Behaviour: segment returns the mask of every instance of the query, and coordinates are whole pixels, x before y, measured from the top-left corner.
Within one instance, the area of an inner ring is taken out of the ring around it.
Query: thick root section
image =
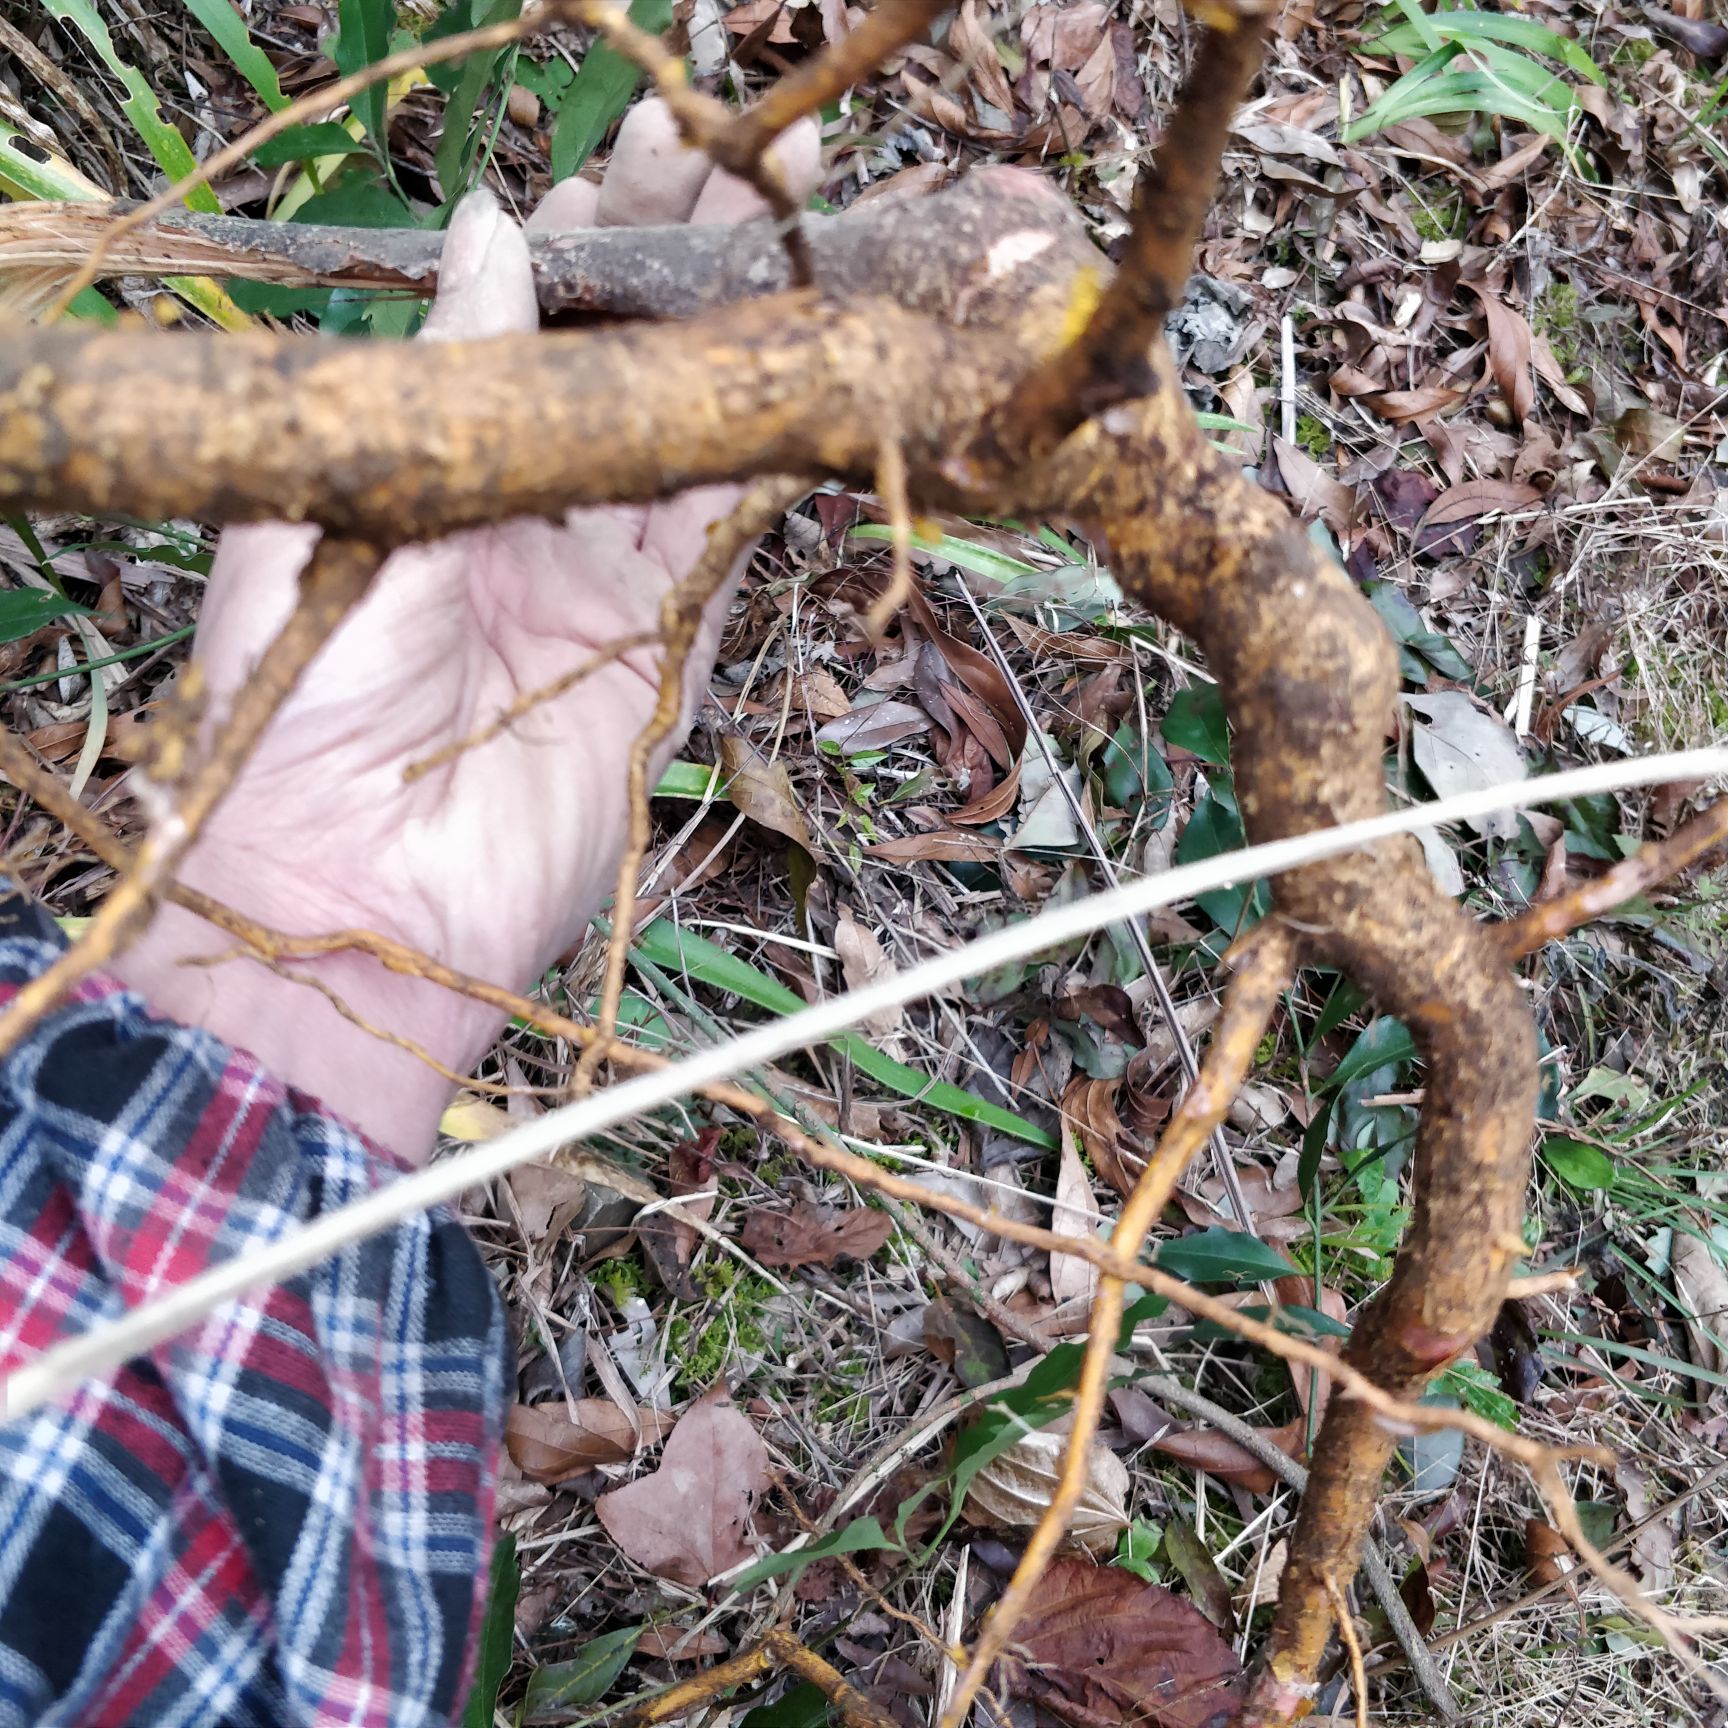
[[[1176,382],[1161,359],[1159,389],[1141,404],[1109,411],[1076,434],[1057,457],[1075,496],[1087,499],[1107,537],[1122,586],[1197,640],[1218,676],[1235,729],[1236,784],[1248,836],[1258,842],[1369,815],[1385,807],[1381,764],[1397,686],[1394,652],[1377,617],[1342,571],[1320,554],[1278,506],[1182,435]],[[1521,1244],[1518,1234],[1536,1086],[1536,1049],[1531,1017],[1496,939],[1436,888],[1414,843],[1402,842],[1292,872],[1276,884],[1277,905],[1315,957],[1338,967],[1408,1025],[1429,1066],[1416,1152],[1415,1216],[1391,1281],[1358,1324],[1346,1358],[1388,1393],[1408,1398],[1490,1326]],[[1288,1722],[1305,1707],[1335,1619],[1329,1583],[1342,1589],[1354,1574],[1395,1435],[1360,1403],[1341,1396],[1330,1404],[1291,1548],[1275,1628],[1246,1720]]]

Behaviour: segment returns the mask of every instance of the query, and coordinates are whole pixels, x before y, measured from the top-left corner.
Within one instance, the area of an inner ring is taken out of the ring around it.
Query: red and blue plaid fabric
[[[407,1728],[451,1722],[462,1710],[484,1590],[505,1372],[505,1332],[499,1298],[474,1245],[455,1221],[435,1212],[353,1246],[309,1273],[227,1308],[146,1359],[0,1429],[0,1728],[39,1723],[137,1728]],[[210,1035],[152,1018],[137,997],[101,981],[86,983],[0,1066],[0,1372],[219,1262],[244,1255],[393,1178],[395,1167],[362,1137]],[[51,918],[0,884],[0,1004],[51,962],[62,945]]]

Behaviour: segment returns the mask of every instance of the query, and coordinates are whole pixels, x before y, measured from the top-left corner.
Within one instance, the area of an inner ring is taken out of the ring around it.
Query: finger
[[[683,145],[673,118],[661,100],[649,97],[625,115],[599,196],[598,223],[603,226],[639,226],[681,223],[688,220],[712,168],[706,156]]]
[[[308,524],[260,523],[230,526],[220,536],[201,605],[194,653],[212,696],[229,695],[251,677],[260,654],[291,615],[299,597],[299,577],[320,535],[320,529]]]
[[[560,182],[547,193],[525,223],[527,233],[560,233],[597,226],[601,187],[597,183],[576,176]]]
[[[539,311],[527,245],[521,230],[488,190],[476,190],[460,202],[446,234],[439,272],[439,291],[420,334],[429,340],[469,340],[538,329]]]
[[[711,225],[749,220],[768,215],[768,206],[753,188],[727,171],[714,171],[700,192],[689,220],[696,225]],[[770,149],[770,158],[777,162],[795,199],[801,206],[821,179],[821,148],[819,130],[814,120],[804,119],[787,130]]]

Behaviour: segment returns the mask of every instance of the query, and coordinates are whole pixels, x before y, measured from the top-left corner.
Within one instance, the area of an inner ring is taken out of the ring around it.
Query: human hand
[[[185,862],[183,881],[273,927],[298,936],[359,924],[431,953],[455,968],[519,988],[578,937],[610,890],[627,834],[627,751],[656,705],[659,648],[639,647],[529,713],[499,736],[408,781],[402,772],[492,722],[517,696],[551,682],[614,638],[654,631],[662,598],[693,566],[738,489],[709,486],[655,506],[571,511],[561,523],[522,519],[398,551],[289,698]],[[227,940],[184,910],[167,905],[115,970],[160,1012],[216,1032],[413,1162],[427,1154],[449,1085],[418,1060],[355,1029],[319,994],[242,962],[200,968],[183,962],[226,950]],[[625,119],[604,185],[565,181],[529,219],[532,229],[739,220],[764,213],[752,190],[681,147],[663,106],[645,101]],[[218,714],[290,613],[316,528],[263,523],[226,531],[217,550],[194,649]],[[523,234],[486,193],[460,206],[446,241],[438,298],[420,339],[469,340],[537,328],[538,311]],[[337,954],[302,964],[373,1024],[411,1035],[448,1067],[465,1073],[497,1035],[502,1017],[482,1005],[387,971],[364,954]],[[684,724],[706,683],[732,584],[708,606],[703,632],[687,662]],[[781,161],[795,187],[814,186],[819,168],[816,129],[804,124],[781,141]]]

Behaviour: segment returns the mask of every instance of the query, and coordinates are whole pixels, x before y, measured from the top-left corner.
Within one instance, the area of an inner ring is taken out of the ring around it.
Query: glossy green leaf
[[[268,57],[251,39],[246,23],[230,0],[184,0],[187,10],[193,14],[269,110],[275,112],[286,106],[289,100],[281,90],[276,71]]]
[[[476,130],[473,118],[483,98],[490,94],[495,114],[506,101],[518,52],[515,43],[494,52],[471,54],[461,66],[458,78],[447,94],[441,135],[435,158],[438,181],[448,206],[468,190],[477,169],[483,166],[484,152],[477,147],[483,138],[490,138],[496,129],[489,123]],[[522,0],[477,0],[468,18],[468,28],[508,21],[519,14]]]
[[[329,50],[340,72],[346,77],[376,63],[387,56],[395,15],[393,0],[338,0],[339,35]],[[382,81],[355,95],[349,106],[383,156],[388,157],[387,112],[388,90]]]
[[[596,40],[589,48],[558,109],[551,144],[551,168],[554,180],[563,180],[578,171],[625,110],[640,79],[639,69],[606,43]],[[628,17],[640,28],[658,36],[669,28],[672,18],[671,0],[631,0]]]
[[[695,933],[678,928],[666,920],[655,920],[638,936],[635,952],[673,975],[684,975],[781,1015],[794,1014],[806,1006],[801,997],[775,979]],[[903,1096],[941,1112],[997,1129],[1036,1146],[1054,1148],[1055,1137],[1015,1114],[946,1082],[939,1082],[883,1054],[857,1033],[845,1032],[830,1040],[832,1047],[845,1053],[862,1073]]]
[[[1124,720],[1100,753],[1106,795],[1112,805],[1144,819],[1152,830],[1161,830],[1169,822],[1175,782],[1163,757],[1141,738],[1130,721]]]
[[[729,1581],[730,1588],[740,1593],[748,1591],[767,1579],[799,1571],[812,1562],[838,1555],[899,1549],[900,1545],[885,1533],[876,1517],[858,1518],[825,1537],[793,1551],[767,1557]]]
[[[262,144],[251,154],[259,167],[275,167],[290,163],[366,151],[367,146],[338,122],[328,121],[292,127]]]
[[[913,540],[914,547],[940,558],[960,569],[1005,584],[1038,574],[1037,567],[986,546],[949,535],[928,536],[914,533]],[[885,524],[863,524],[849,531],[847,540],[883,544],[891,542],[891,529]]]
[[[1154,1261],[1159,1269],[1190,1282],[1243,1285],[1289,1275],[1297,1270],[1284,1256],[1252,1235],[1215,1226],[1199,1233],[1160,1244]]]
[[[1475,680],[1471,667],[1444,635],[1428,629],[1417,610],[1400,587],[1393,582],[1372,580],[1364,584],[1366,594],[1396,642],[1420,657],[1444,676],[1468,684]]]
[[[1568,1186],[1581,1191],[1607,1191],[1613,1187],[1615,1167],[1611,1158],[1598,1147],[1566,1135],[1551,1134],[1544,1137],[1541,1150],[1544,1163]]]
[[[638,1625],[615,1629],[588,1641],[573,1659],[536,1668],[529,1678],[523,1706],[524,1719],[531,1722],[542,1711],[571,1709],[596,1703],[607,1693],[633,1654],[646,1627]]]
[[[1247,845],[1245,833],[1235,799],[1225,777],[1215,778],[1211,790],[1199,801],[1176,845],[1175,862],[1187,864],[1229,853]],[[1222,930],[1232,937],[1265,917],[1271,906],[1269,889],[1262,881],[1204,892],[1196,896],[1196,902]]]
[[[814,1682],[804,1681],[793,1687],[772,1704],[759,1706],[749,1711],[739,1723],[739,1728],[826,1728],[830,1718],[828,1698]]]
[[[499,1692],[511,1664],[516,1609],[520,1586],[520,1569],[515,1549],[515,1536],[505,1531],[497,1537],[491,1561],[489,1592],[480,1631],[474,1681],[462,1719],[463,1728],[492,1728]]]
[[[1356,1085],[1376,1071],[1392,1068],[1415,1058],[1417,1051],[1413,1040],[1403,1023],[1387,1015],[1374,1020],[1358,1037],[1325,1084],[1327,1090],[1338,1091]]]
[[[0,591],[0,643],[16,641],[29,636],[58,618],[74,615],[89,615],[87,609],[55,592],[33,588]]]
[[[1164,741],[1214,766],[1228,766],[1230,759],[1229,730],[1222,693],[1216,683],[1194,685],[1177,693],[1172,699],[1162,725]]]

